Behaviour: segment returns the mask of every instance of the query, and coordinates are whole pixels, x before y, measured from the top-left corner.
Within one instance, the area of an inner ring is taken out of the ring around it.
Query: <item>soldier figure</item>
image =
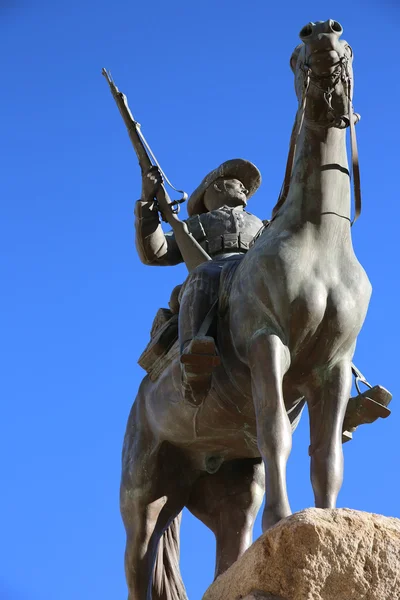
[[[208,392],[211,382],[212,369],[220,362],[213,337],[198,334],[206,315],[218,296],[220,274],[225,261],[240,259],[249,248],[251,242],[263,226],[263,221],[245,210],[248,201],[258,188],[261,182],[260,172],[251,162],[241,159],[233,159],[225,162],[206,176],[188,200],[189,218],[186,222],[190,232],[213,259],[198,266],[183,287],[180,294],[181,313],[186,317],[179,320],[179,337],[181,352],[182,378],[186,399],[198,405]],[[135,204],[136,246],[142,262],[148,265],[174,265],[184,262],[172,232],[163,233],[154,197],[163,180],[157,167],[152,167],[143,178],[142,199]]]

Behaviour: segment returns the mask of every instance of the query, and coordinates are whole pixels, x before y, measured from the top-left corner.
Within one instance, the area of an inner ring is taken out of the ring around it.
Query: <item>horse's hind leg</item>
[[[321,508],[335,508],[338,494],[342,485],[343,473],[342,426],[351,389],[352,379],[350,361],[346,360],[335,366],[325,378],[324,385],[315,390],[311,390],[307,395],[307,400],[309,408],[310,424],[310,439],[311,443],[309,451],[311,458],[311,479],[313,487],[316,507]]]
[[[257,426],[257,439],[259,450],[264,462],[266,477],[266,503],[263,515],[262,526],[264,531],[276,523],[281,519],[291,514],[286,487],[286,464],[291,450],[292,440],[292,430],[285,406],[282,389],[283,378],[290,365],[290,356],[288,348],[284,345],[278,336],[271,334],[266,331],[259,331],[253,337],[250,343],[248,352],[249,366],[251,370],[252,390]]]
[[[123,490],[121,494],[121,510],[126,531],[125,572],[129,592],[128,600],[150,600],[154,566],[157,554],[157,547],[162,535],[162,523],[165,527],[169,524],[167,519],[160,520],[164,499],[160,498],[150,501],[151,494],[148,489],[140,488],[132,492],[140,494],[141,498],[128,499],[129,490]]]
[[[262,464],[260,459],[242,459],[225,462],[215,474],[206,474],[200,477],[193,486],[186,507],[208,527],[212,530],[216,538],[216,560],[215,577],[219,576],[237,560],[252,543],[252,534],[254,522],[263,498],[264,490],[264,476]]]
[[[178,488],[173,494],[169,490],[165,496],[160,490],[160,481],[163,477],[163,468],[148,470],[149,477],[155,478],[146,483],[132,480],[132,485],[123,485],[121,491],[121,510],[126,531],[125,571],[129,593],[128,600],[186,600],[186,595],[180,574],[179,565],[179,541],[180,513],[183,508],[186,498]]]
[[[124,446],[121,491],[121,511],[126,531],[125,571],[129,593],[128,600],[185,600],[186,596],[179,569],[179,515],[186,501],[190,488],[190,483],[186,483],[182,468],[182,461],[175,454],[174,449],[156,441],[147,426],[145,414],[138,415],[139,407],[135,406],[129,421]],[[153,573],[157,562],[156,575],[153,586]]]

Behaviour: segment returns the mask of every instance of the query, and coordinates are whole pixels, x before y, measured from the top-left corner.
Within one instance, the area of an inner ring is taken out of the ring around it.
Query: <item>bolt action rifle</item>
[[[211,259],[207,252],[203,249],[197,241],[189,231],[185,222],[180,220],[177,215],[180,203],[186,200],[187,194],[183,193],[182,199],[177,201],[171,202],[163,183],[156,194],[156,201],[163,218],[171,226],[179,249],[189,272],[191,272],[199,265]],[[101,73],[106,77],[111,91],[128,131],[129,136],[137,156],[141,170],[142,176],[154,163],[159,167],[165,181],[172,187],[172,186],[160,167],[142,133],[140,128],[140,124],[135,120],[129,108],[126,96],[121,92],[117,88],[109,73],[104,68]]]

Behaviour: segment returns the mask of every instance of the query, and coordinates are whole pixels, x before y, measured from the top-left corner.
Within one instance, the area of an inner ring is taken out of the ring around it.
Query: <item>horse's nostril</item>
[[[339,22],[332,20],[330,20],[329,23],[330,28],[332,32],[339,34],[343,33],[343,29]]]
[[[313,25],[312,23],[308,23],[307,25],[303,27],[299,34],[299,37],[302,39],[309,37],[312,34],[313,30]]]

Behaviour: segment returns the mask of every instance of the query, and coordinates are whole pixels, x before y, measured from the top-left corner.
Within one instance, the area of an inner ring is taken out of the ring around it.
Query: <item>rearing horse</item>
[[[289,189],[272,222],[241,261],[232,278],[225,309],[219,316],[217,338],[223,364],[214,373],[212,389],[203,404],[196,408],[184,402],[180,385],[179,353],[155,383],[145,376],[129,418],[124,444],[121,495],[121,509],[127,534],[125,565],[130,600],[184,600],[186,596],[179,570],[179,535],[180,513],[185,506],[214,532],[217,543],[216,576],[226,570],[251,544],[253,524],[264,493],[264,468],[267,495],[263,519],[263,531],[291,513],[286,490],[286,464],[291,448],[291,437],[306,399],[309,408],[311,475],[316,507],[334,508],[343,476],[342,425],[351,388],[351,363],[357,338],[366,314],[371,292],[370,282],[353,251],[350,226],[350,181],[346,149],[346,127],[354,116],[351,109],[352,50],[341,38],[342,27],[332,20],[305,26],[300,34],[303,43],[297,47],[291,59],[299,105],[294,137],[295,149]]]

